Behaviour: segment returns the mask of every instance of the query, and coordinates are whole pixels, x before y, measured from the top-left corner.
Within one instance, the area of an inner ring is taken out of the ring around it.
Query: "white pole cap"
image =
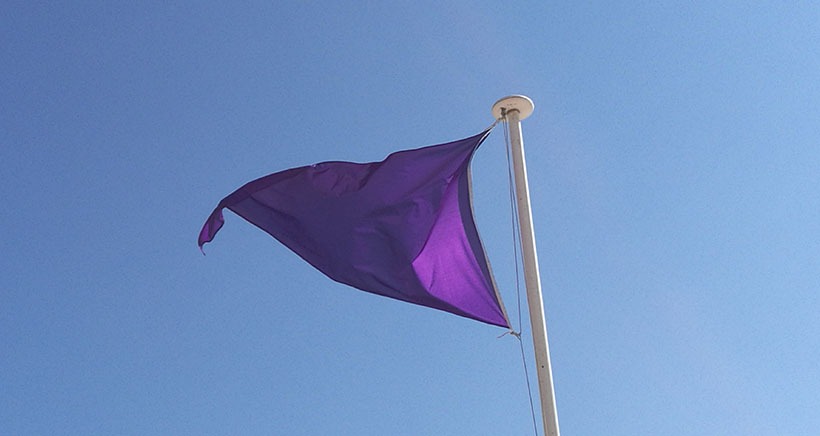
[[[519,112],[519,119],[522,120],[528,117],[534,111],[534,104],[531,99],[523,95],[510,95],[499,100],[492,106],[492,113],[495,119],[499,119],[503,117],[502,112],[516,110]]]

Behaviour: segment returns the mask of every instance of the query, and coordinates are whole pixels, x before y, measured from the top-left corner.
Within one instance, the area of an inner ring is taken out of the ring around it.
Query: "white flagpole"
[[[509,129],[517,203],[524,272],[536,363],[543,423],[546,436],[559,436],[559,430],[547,336],[546,326],[531,211],[525,159],[520,121],[530,115],[534,108],[533,102],[527,96],[516,95],[503,98],[493,105],[492,112],[496,119],[506,117]]]

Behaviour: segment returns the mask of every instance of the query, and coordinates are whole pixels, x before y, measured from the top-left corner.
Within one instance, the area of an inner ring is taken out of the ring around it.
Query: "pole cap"
[[[534,104],[531,99],[523,95],[510,95],[499,100],[492,106],[492,113],[495,119],[499,119],[502,118],[502,109],[504,109],[508,112],[516,109],[519,113],[519,120],[522,120],[531,115],[534,109]]]

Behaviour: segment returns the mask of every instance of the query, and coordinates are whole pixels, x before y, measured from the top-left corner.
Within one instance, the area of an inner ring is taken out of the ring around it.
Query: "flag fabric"
[[[370,163],[328,162],[281,171],[250,182],[221,200],[204,225],[197,240],[200,247],[212,240],[224,223],[222,211],[226,207],[271,235],[331,279],[368,292],[438,309],[498,326],[509,327],[472,214],[470,173],[469,164],[474,153],[493,128],[477,135],[448,143],[392,153],[382,161]]]

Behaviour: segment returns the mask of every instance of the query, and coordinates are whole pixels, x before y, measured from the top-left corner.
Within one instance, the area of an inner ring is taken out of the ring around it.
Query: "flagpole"
[[[534,109],[533,100],[521,95],[513,95],[501,99],[493,105],[492,112],[496,119],[506,117],[509,130],[518,213],[524,272],[536,363],[543,423],[546,436],[559,436],[559,430],[547,336],[547,333],[533,227],[522,134],[520,121],[528,117]]]

